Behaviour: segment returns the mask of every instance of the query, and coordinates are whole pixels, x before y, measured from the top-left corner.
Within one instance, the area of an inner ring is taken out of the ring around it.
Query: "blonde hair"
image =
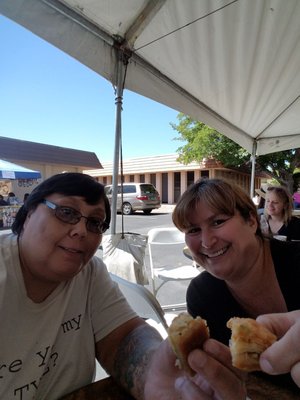
[[[187,190],[183,193],[175,207],[172,217],[173,222],[178,229],[182,231],[188,229],[190,226],[190,221],[188,218],[191,212],[195,210],[200,201],[205,203],[210,208],[213,210],[226,215],[233,216],[237,210],[246,222],[253,215],[257,221],[257,229],[256,234],[261,237],[262,237],[259,220],[256,207],[249,195],[239,186],[224,179],[214,179],[202,178],[187,188]]]
[[[267,188],[266,194],[268,194],[268,192],[274,192],[279,199],[283,202],[283,218],[284,224],[286,224],[291,220],[293,208],[293,203],[292,196],[291,196],[286,188],[282,186],[271,186]],[[265,208],[265,214],[269,219],[269,216]]]

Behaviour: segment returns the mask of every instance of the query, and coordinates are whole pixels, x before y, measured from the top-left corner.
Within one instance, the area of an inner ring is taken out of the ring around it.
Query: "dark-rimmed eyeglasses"
[[[48,200],[45,199],[41,202],[49,208],[53,210],[56,218],[63,222],[74,225],[78,223],[82,218],[86,219],[86,226],[87,230],[93,233],[100,234],[104,233],[109,227],[109,224],[105,221],[96,218],[88,217],[83,216],[80,212],[70,207],[64,206],[60,206]]]

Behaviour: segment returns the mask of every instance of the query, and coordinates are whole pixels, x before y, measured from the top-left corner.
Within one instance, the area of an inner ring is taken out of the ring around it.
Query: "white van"
[[[138,210],[142,211],[146,214],[150,214],[153,209],[161,208],[161,202],[159,194],[155,187],[151,184],[147,183],[123,183],[123,195],[121,189],[121,184],[118,185],[117,207],[117,211],[123,211],[123,214],[128,215]],[[105,192],[111,204],[111,202],[113,189],[112,185],[105,185]]]

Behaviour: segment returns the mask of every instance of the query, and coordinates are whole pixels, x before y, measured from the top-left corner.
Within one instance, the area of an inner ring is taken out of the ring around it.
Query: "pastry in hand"
[[[243,318],[233,317],[227,323],[227,327],[231,329],[231,337],[229,345],[232,358],[232,365],[235,367],[248,372],[261,370],[259,362],[260,354],[264,351],[276,341],[277,337],[265,327],[254,320],[250,318]]]
[[[198,348],[201,349],[204,342],[206,340],[209,338],[209,330],[207,326],[206,321],[200,317],[196,317],[195,319],[187,313],[182,313],[174,318],[168,330],[168,334],[169,340],[174,351],[177,357],[177,365],[191,375],[195,375],[195,371],[193,371],[189,365],[187,360],[189,353],[193,350]]]

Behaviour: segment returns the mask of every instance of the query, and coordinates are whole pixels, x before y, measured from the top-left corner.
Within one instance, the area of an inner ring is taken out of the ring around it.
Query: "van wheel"
[[[143,210],[144,214],[149,215],[152,211],[152,209],[147,209]]]
[[[122,210],[123,210],[123,214],[125,215],[129,215],[133,213],[133,210],[131,204],[126,202],[127,203],[123,203]]]

